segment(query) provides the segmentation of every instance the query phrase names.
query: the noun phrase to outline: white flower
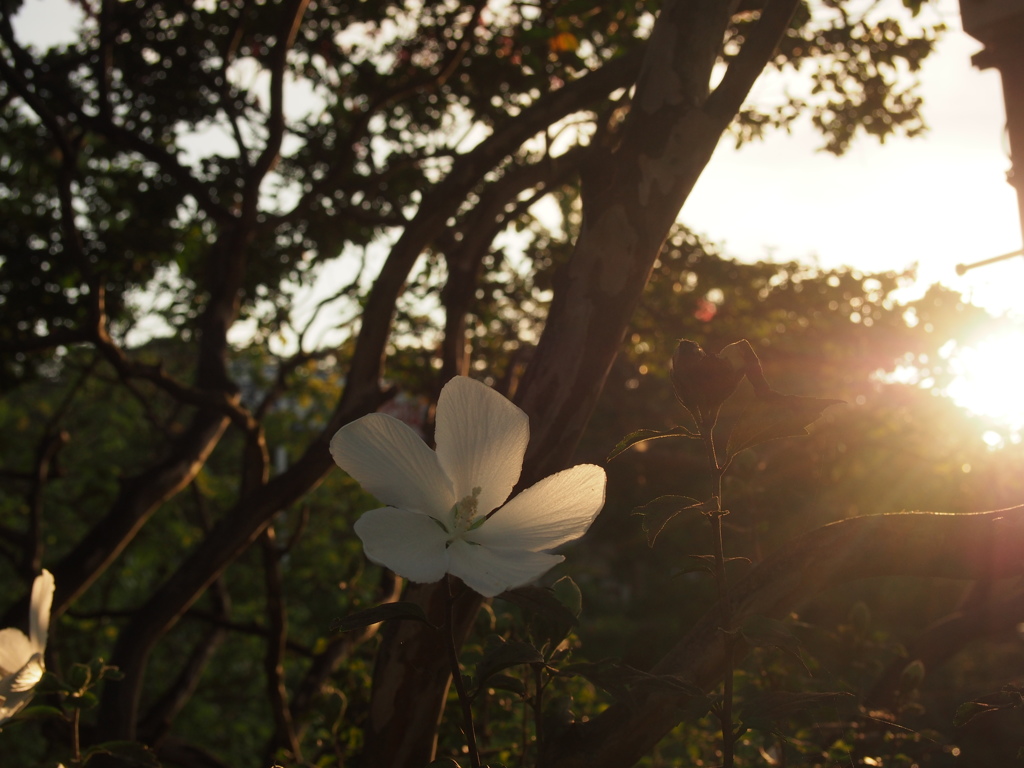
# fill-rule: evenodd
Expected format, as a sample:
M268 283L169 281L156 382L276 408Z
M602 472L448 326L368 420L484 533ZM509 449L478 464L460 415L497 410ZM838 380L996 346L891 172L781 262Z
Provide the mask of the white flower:
M48 571L44 570L33 582L29 615L29 637L17 628L0 629L0 724L11 718L31 700L34 687L42 677L44 670L44 654L47 642L49 622L54 589L54 578Z
M330 449L335 462L387 506L367 512L354 524L369 559L414 582L438 582L447 572L458 577L485 597L533 581L564 558L547 551L583 536L604 504L605 470L593 465L580 465L545 478L503 505L518 480L529 438L529 419L523 411L484 384L458 376L447 383L440 394L436 412L435 453L404 423L382 413L369 414L341 428L332 439Z

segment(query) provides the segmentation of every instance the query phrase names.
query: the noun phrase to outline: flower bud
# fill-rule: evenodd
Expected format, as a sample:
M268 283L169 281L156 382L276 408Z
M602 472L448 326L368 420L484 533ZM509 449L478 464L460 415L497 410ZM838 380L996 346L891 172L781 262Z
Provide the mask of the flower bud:
M697 343L687 340L681 340L672 358L671 367L672 382L677 399L692 415L699 427L714 426L721 404L733 393L744 375L745 369L742 359L736 355L723 357L705 352Z

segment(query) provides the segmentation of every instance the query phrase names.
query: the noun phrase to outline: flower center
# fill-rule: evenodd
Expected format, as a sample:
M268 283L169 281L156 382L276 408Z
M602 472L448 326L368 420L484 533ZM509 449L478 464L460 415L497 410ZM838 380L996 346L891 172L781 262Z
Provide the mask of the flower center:
M478 499L482 490L481 487L474 487L471 494L465 497L454 505L453 511L454 531L451 532L457 536L471 529L473 526L478 509Z

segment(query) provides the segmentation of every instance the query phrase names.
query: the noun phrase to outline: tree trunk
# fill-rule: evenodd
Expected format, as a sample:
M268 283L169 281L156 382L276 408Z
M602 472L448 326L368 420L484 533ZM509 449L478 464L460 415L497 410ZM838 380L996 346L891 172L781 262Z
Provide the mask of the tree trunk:
M788 25L795 3L789 0L768 3L755 30L716 91L709 96L709 84L733 7L713 0L667 3L658 20L647 47L631 108L618 149L608 151L583 178L584 222L573 255L556 280L555 296L539 346L519 390L518 403L530 417L531 436L520 488L567 466L591 414L657 256L685 200L711 156L719 140ZM411 629L388 636L381 649L375 673L371 721L366 732L370 768L420 768L434 756L437 723L450 682L445 659L428 631ZM417 599L430 603L442 599L443 584L416 587ZM467 628L480 602L462 604L458 622Z

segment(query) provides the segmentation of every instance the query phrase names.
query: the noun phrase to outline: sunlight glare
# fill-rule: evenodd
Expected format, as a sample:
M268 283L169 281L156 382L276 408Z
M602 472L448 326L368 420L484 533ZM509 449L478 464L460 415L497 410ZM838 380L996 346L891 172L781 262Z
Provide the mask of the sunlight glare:
M1024 393L1020 381L1022 370L1019 361L1020 353L1024 346L1024 329L1015 329L988 336L976 344L961 349L952 356L950 364L955 376L946 393L959 405L976 414L992 418L1019 432L1024 426Z

